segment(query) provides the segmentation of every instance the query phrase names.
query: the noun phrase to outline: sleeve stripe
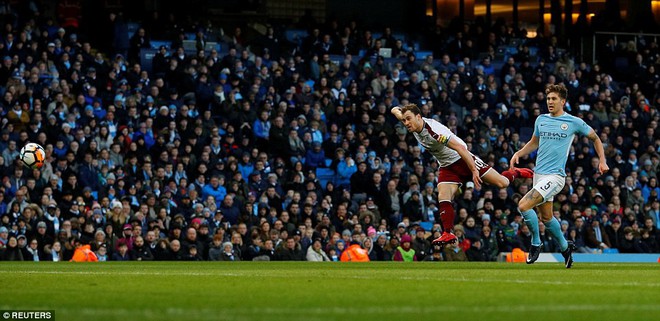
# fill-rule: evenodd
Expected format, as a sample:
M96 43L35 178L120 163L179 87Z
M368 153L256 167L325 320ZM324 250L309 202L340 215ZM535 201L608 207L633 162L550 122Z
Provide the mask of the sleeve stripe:
M437 140L440 135L438 133L434 132L430 125L426 122L423 123L425 123L425 127L431 136L432 137Z
M432 137L439 142L444 145L448 144L449 138L448 136L445 136L435 132L430 125L426 121L425 123L425 127L431 136Z

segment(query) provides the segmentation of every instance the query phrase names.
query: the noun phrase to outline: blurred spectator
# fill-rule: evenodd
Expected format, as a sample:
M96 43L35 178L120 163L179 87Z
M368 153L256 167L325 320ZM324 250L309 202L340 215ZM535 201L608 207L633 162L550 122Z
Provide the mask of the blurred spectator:
M393 257L393 261L412 262L418 260L415 254L415 250L411 248L412 242L410 235L403 235L401 238L400 246L397 247L394 253Z

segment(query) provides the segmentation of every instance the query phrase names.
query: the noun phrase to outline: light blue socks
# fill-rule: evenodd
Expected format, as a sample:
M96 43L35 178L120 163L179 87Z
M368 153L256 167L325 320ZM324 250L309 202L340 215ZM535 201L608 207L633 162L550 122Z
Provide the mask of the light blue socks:
M545 223L546 229L555 236L559 243L562 252L566 250L568 248L568 244L567 241L563 235L560 224L556 217L553 217L549 222Z
M531 245L535 246L539 246L541 243L539 231L539 226L538 217L535 211L532 209L525 211L520 211L524 219L525 224L527 225L530 230L532 234L532 238Z

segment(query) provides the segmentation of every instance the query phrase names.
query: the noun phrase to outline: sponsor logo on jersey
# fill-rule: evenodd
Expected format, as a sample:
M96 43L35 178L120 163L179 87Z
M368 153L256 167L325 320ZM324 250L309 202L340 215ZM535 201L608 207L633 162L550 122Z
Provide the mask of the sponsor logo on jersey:
M566 138L568 137L568 135L564 133L548 132L542 132L538 133L540 134L539 136L543 138L555 139Z

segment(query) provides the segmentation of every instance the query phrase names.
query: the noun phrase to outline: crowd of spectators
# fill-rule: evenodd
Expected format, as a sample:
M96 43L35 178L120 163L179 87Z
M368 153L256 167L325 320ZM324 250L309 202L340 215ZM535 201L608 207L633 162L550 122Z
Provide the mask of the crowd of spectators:
M77 244L89 244L101 260L338 260L349 246L358 244L367 250L371 260L495 260L499 253L529 247L531 236L515 206L532 181L519 181L506 189L465 185L456 199L458 244L444 248L431 246L430 241L440 234L436 191L438 165L388 111L395 105L410 103L419 105L424 117L440 120L466 142L471 151L499 171L506 169L510 156L524 145L536 117L545 111L544 84L564 82L569 89L568 112L582 118L601 135L611 172L599 176L594 151L586 139L577 139L568 156L566 188L555 200L555 211L568 238L584 253L611 251L638 253L659 253L660 197L657 174L660 146L657 88L660 76L655 70L660 54L656 43L609 44L601 50L600 64L590 65L573 58L554 37L539 36L519 42L517 53L506 57L496 69L497 49L523 34L500 21L491 27L480 23L466 24L459 30L446 30L440 51L421 59L386 27L377 40L368 27L352 22L309 25L309 35L299 43L287 43L280 32L268 27L264 35L247 40L238 27L221 37L210 25L172 20L156 30L146 21L130 38L120 13L108 13L108 33L76 28L77 12L62 10L55 20L31 7L19 14L3 6L0 51L0 117L0 244L1 260L69 261ZM44 146L48 159L41 169L29 169L16 160L22 145L32 141ZM149 71L141 68L139 52L155 33L170 40L170 46L160 46ZM196 33L198 51L187 55L182 43L186 27ZM615 59L628 56L631 71L612 78ZM545 252L558 252L558 245L540 226ZM204 42L214 36L227 50L205 50ZM393 58L379 57L379 48L393 48ZM105 51L91 46L102 35ZM323 180L316 176L320 169L333 175ZM520 165L533 168L533 155Z

